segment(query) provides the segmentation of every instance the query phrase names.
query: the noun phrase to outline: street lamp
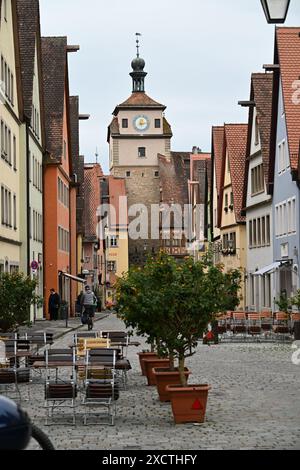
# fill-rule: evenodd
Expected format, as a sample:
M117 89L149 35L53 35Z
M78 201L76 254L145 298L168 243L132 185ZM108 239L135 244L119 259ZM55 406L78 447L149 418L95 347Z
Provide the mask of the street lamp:
M286 19L288 12L290 4L290 0L261 0L261 3L268 23L271 24L275 24L284 23Z

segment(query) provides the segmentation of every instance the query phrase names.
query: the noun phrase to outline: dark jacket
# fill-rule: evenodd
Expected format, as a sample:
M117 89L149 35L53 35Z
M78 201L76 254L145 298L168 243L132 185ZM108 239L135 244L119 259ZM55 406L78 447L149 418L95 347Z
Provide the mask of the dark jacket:
M61 302L61 301L60 297L58 293L54 293L49 296L49 301L48 305L49 307L49 311L57 309L58 310L60 306Z

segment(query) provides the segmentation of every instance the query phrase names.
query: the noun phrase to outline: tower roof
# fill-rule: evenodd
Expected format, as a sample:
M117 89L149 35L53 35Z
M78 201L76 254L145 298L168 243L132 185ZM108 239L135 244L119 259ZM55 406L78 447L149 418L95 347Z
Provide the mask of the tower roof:
M144 92L133 92L129 98L125 101L117 106L112 114L117 115L121 109L159 109L164 111L166 108L166 106L162 104L157 102L150 97Z

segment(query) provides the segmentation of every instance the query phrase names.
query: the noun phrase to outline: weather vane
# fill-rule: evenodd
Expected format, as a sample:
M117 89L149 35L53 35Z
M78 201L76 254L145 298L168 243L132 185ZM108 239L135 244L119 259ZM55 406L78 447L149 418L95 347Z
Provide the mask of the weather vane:
M98 158L99 156L98 149L96 146L96 151L95 155L96 159L96 164L98 164Z
M139 59L139 52L140 44L139 37L143 36L142 35L141 33L136 33L136 42L137 46L136 44L137 50L137 56Z

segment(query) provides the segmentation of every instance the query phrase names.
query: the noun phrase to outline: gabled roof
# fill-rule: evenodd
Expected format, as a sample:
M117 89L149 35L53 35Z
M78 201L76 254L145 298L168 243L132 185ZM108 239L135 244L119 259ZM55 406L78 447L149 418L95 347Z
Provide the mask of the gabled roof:
M182 206L188 203L188 184L190 169L190 153L184 152L171 152L171 158L162 155L158 155L159 170L161 190L161 201L166 204L178 204Z
M79 96L72 96L69 98L70 114L70 133L71 141L72 163L72 173L76 173L78 176L79 154Z
M141 92L134 92L127 100L120 104L116 107L113 113L115 115L117 115L120 109L130 109L130 108L134 109L138 108L151 109L160 109L165 110L166 106L155 101L146 94L147 93Z
M85 236L84 240L87 242L92 242L98 240L97 231L97 225L98 221L97 210L101 202L100 179L103 175L102 169L99 164L86 164L84 168L84 189L85 193L84 202L85 231Z
M265 181L268 188L270 166L272 164L270 156L271 154L270 147L272 116L273 79L273 73L254 73L251 77L250 101L255 103L255 107L257 114L258 125L261 145L261 149L263 164ZM245 178L244 184L243 207L246 207L247 200L248 180L248 176L251 147L252 134L254 122L254 110L252 105L249 110L247 149L247 156Z
M298 172L299 156L300 128L300 115L299 94L295 93L298 88L295 83L299 81L300 71L300 28L284 27L277 27L276 32L275 63L279 63L280 67L281 82L283 91L283 102L286 119L291 168L293 172Z
M43 74L44 96L45 118L46 142L46 147L51 159L59 163L63 153L63 128L64 106L65 88L68 84L67 51L67 37L42 37L42 58Z
M24 107L24 112L28 119L31 120L32 110L33 88L34 75L35 57L35 51L37 46L39 53L40 45L40 23L39 0L17 0L16 3L17 10L18 30L20 54L21 73Z
M245 173L247 144L248 124L224 124L225 142L222 163L221 190L221 195L219 203L219 215L218 213L219 224L221 227L223 203L224 182L226 167L226 155L228 155L233 196L234 200L234 206L236 223L241 223L245 222L245 217L241 215L243 204L243 194Z
M120 202L120 197L126 197L126 184L124 178L117 178L113 176L108 176L109 192L109 202L111 206L115 208L115 221L111 217L110 220L111 224L110 229L123 228L127 228L128 224L128 215L126 214L120 213L120 209L122 209Z
M221 189L222 165L224 149L224 126L213 126L212 131L212 159L214 163L214 169L216 181L217 191L218 196L220 195Z

